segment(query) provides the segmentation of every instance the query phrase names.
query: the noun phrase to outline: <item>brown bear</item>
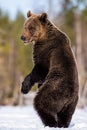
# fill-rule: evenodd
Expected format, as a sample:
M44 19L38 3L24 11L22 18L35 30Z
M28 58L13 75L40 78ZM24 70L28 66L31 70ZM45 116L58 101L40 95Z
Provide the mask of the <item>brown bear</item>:
M33 14L29 11L27 14L28 19L25 21L24 28L24 32L21 38L24 42L25 44L28 43L32 43L32 41L34 45L33 49L33 53L34 67L32 71L29 75L25 77L24 82L23 80L21 91L25 94L29 92L32 87L35 83L38 83L38 88L39 88L36 96L34 100L34 106L41 119L45 126L54 127L68 127L70 123L73 114L75 110L78 99L78 87L79 89L78 80L78 76L75 59L72 52L69 39L65 33L61 31L52 23L49 20L46 13L43 13L39 15Z

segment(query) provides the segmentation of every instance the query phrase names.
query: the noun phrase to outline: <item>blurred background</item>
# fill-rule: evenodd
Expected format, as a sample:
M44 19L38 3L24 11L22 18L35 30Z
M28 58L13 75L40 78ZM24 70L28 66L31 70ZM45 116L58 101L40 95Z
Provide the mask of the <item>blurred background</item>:
M0 105L27 105L32 102L32 98L37 89L37 86L35 85L30 93L26 95L25 96L20 93L21 83L26 75L31 72L32 68L33 68L32 55L32 45L25 46L22 41L21 43L20 37L23 32L23 27L26 16L27 11L30 10L34 13L38 13L47 12L50 20L59 28L66 33L70 37L72 49L73 49L77 61L77 65L79 74L79 82L80 86L78 107L83 108L86 104L87 106L87 0L23 0L25 1L17 0L19 1L11 0L4 0L0 0Z

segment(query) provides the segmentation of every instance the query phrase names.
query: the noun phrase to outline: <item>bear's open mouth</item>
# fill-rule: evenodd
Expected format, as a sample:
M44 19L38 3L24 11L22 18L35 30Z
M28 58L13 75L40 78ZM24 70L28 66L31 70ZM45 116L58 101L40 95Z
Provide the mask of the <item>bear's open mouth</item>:
M25 40L24 43L28 43L28 40Z
M29 42L29 40L24 40L24 44L28 44Z
M35 43L35 41L31 39L27 39L23 41L25 45L26 45L30 43Z

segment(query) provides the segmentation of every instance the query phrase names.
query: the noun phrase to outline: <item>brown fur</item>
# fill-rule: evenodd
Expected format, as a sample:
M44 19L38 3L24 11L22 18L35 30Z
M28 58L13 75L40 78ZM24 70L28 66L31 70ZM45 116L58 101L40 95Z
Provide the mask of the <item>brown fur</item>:
M29 41L33 41L35 42L33 50L33 53L34 67L31 73L27 76L22 84L22 90L20 90L24 93L28 93L31 88L34 84L36 82L38 83L39 89L37 94L34 100L34 106L40 117L45 126L56 127L68 127L70 123L73 114L78 100L78 86L79 88L78 81L78 75L75 60L71 49L69 40L65 33L64 33L57 28L48 20L47 16L48 15L44 13L41 15L36 15L29 12L28 16L28 20L25 23L25 28L27 28L24 32L23 36ZM32 32L28 29L32 27L33 27Z

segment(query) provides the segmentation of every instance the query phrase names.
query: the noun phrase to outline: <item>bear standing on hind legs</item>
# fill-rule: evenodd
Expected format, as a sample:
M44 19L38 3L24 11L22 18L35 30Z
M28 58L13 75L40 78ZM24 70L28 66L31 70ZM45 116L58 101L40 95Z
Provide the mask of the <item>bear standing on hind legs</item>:
M35 83L38 83L38 91L36 96L34 100L34 106L37 112L45 126L54 127L64 127L64 128L68 127L72 118L72 116L75 110L78 99L78 87L79 89L78 80L78 75L75 61L70 45L69 40L65 33L62 32L49 21L46 13L43 13L39 15L33 14L29 11L27 14L28 19L25 21L24 28L24 32L21 38L24 42L25 44L34 42L33 43L34 45L33 49L33 53L34 67L32 71L29 75L25 77L24 82L23 80L21 91L25 94L29 92L32 87Z

